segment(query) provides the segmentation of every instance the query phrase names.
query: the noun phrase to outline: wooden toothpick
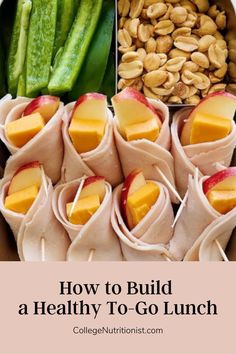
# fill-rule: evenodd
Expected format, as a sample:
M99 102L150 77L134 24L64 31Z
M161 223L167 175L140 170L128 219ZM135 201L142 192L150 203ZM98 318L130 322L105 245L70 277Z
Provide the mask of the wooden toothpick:
M215 239L215 242L223 259L225 262L229 262L229 260L222 247L219 241L217 240L219 239Z
M184 208L186 204L186 202L188 198L188 191L187 191L177 212L173 223L171 226L173 228L174 228Z
M167 255L163 253L163 257L164 257L166 261L171 262L172 262L172 261Z
M182 203L182 199L178 193L170 182L164 174L157 165L153 165L157 171L161 176L169 188L181 203Z
M91 249L89 254L88 261L89 262L91 262L95 252L95 249Z
M72 214L77 203L77 201L78 201L83 187L85 180L83 179L80 184L75 197L73 202L72 207L70 211L70 218Z
M47 196L48 192L47 181L44 169L42 165L41 164L41 169L42 179L43 185Z
M41 261L44 262L45 262L45 239L43 236L41 239Z

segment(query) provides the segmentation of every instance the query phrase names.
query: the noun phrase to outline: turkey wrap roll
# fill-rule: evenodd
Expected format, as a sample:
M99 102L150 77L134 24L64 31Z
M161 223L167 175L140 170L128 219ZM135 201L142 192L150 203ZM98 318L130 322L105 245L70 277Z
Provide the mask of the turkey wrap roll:
M133 192L129 184L130 176L134 176L134 172L129 175L124 183L116 188L113 193L112 224L113 228L120 240L122 250L125 260L130 261L157 261L174 260L167 248L169 242L173 234L173 230L172 226L174 219L174 215L168 190L161 182L151 181L142 182L141 187ZM152 188L151 193L155 192L156 187L158 190L158 198L153 198L147 188ZM133 204L136 209L132 211L128 209L132 207ZM138 218L133 224L132 218ZM152 198L152 204L147 205ZM145 198L145 189L147 193ZM130 212L132 216L128 216Z
M12 209L12 202L10 207L6 205L6 198L10 195L10 197L15 196L14 207L19 208L19 203L25 203L25 200L20 200L19 189L20 184L23 186L24 199L30 191L26 188L28 181L25 173L20 182L18 177L21 173L15 175L14 177L11 175L6 176L1 182L0 193L0 211L9 225L14 235L17 245L18 253L21 261L65 261L68 248L70 244L70 240L66 232L57 220L53 212L52 207L53 188L51 180L43 174L41 186L39 186L37 194L30 208L25 213L19 212L19 210ZM14 182L14 189L18 192L9 193L11 187L13 190L13 184ZM20 172L24 173L28 170L26 168ZM13 179L18 180L15 184Z
M81 220L69 219L70 214L67 213L68 204L72 202L78 193L84 198L78 200L78 203L87 199L88 206L90 197L92 199L97 192L96 189L89 189L93 183L87 185L88 180L96 183L96 177L84 178L83 178L72 181L65 184L62 184L56 187L53 198L53 210L57 219L67 232L72 242L67 253L67 261L118 261L122 260L122 255L118 238L112 228L111 223L112 193L112 189L110 184L104 181L104 192L101 192L102 196L100 200L99 206L96 211L91 209L87 211L91 214L82 225ZM88 185L88 193L86 192L82 195Z
M24 146L20 147L15 146L13 142L7 137L6 130L7 124L15 121L21 118L24 111L31 102L36 101L31 99L20 97L12 100L11 95L6 95L0 102L0 138L12 155L8 160L5 169L5 175L11 174L22 165L30 162L36 160L43 164L47 176L55 183L60 180L63 157L63 144L61 128L62 126L62 118L65 112L64 109L64 104L60 102L56 113L48 120L43 128L27 142Z
M78 113L80 119L80 114L88 120L89 116L94 117L94 120L99 118L101 114L106 122L104 133L100 141L97 146L88 151L79 152L74 145L70 135L70 127L78 102L83 104L83 95L77 102L71 103L66 106L66 114L63 119L63 125L62 130L65 150L62 171L62 183L68 182L75 179L80 178L84 175L88 176L97 175L103 175L112 186L115 186L121 182L123 177L114 139L114 125L112 112L108 109L106 104L105 108L95 108L91 114L83 111ZM96 101L96 96L98 96L97 102L100 100L99 96L104 96L97 93L94 100L92 94L87 94L88 99L87 101ZM91 140L91 136L88 136L87 140Z

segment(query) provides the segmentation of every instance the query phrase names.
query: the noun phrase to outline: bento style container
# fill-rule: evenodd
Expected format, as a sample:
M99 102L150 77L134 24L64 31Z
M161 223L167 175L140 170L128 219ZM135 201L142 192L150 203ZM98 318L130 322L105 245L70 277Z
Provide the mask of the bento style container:
M11 231L9 227L6 223L1 214L0 216L0 261L15 261L19 260L17 249L14 238ZM221 9L226 11L227 15L227 30L231 37L236 40L236 0L216 0L211 2L211 4L217 4ZM232 261L236 261L236 228L227 247L226 252L228 259ZM118 90L118 67L119 57L117 41L118 21L118 14L117 5L118 1L114 0L116 4L116 38L115 42L116 62L116 94ZM4 145L0 141L0 178L3 174L5 163L9 155L7 150ZM182 104L173 104L169 106L171 112L184 107L188 107L190 105ZM235 152L233 161L233 165L236 165L236 154ZM3 0L0 0L0 5L2 4Z

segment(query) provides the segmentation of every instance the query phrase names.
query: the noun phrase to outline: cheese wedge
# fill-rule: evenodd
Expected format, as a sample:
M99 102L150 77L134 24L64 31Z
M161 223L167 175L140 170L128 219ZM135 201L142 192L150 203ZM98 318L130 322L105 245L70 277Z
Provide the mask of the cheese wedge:
M225 191L211 190L207 195L207 197L210 203L213 207L215 209L222 214L225 214L231 210L235 207L236 207L236 190L229 191Z
M84 225L98 209L100 205L100 200L99 195L91 195L91 196L81 199L76 203L75 207L71 214L73 203L68 203L66 206L66 211L69 222L76 225Z
M19 119L11 122L6 125L6 135L10 142L11 141L16 147L20 147L19 148L23 146L29 141L38 133L42 130L45 125L45 123L43 117L39 114L41 113L36 113L29 115Z
M158 199L160 193L160 189L158 185L152 182L148 182L142 187L128 197L127 202L128 211L130 215L129 220L132 220L132 228L136 226L145 216Z
M78 153L82 153L90 151L95 149L100 143L103 137L105 130L106 122L102 120L76 119L72 119L69 129L69 134L73 144Z
M146 139L155 142L158 137L159 133L159 126L157 121L158 120L154 118L145 122L133 124L128 125L124 127L125 135L127 141L129 141L141 139Z
M5 198L5 208L12 211L17 213L26 214L30 208L37 197L38 193L38 186L34 185L27 188L17 192L10 195Z
M230 119L203 113L197 113L193 120L191 131L190 140L190 144L195 144L199 143L215 141L226 137L230 133L231 129L231 125L232 123Z

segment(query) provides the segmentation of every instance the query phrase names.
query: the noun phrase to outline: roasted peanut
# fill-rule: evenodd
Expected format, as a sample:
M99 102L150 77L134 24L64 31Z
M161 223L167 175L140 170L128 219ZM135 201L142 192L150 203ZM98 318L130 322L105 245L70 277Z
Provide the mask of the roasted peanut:
M212 5L209 9L207 13L211 18L215 19L220 12L217 8L217 5Z
M147 54L144 48L138 48L137 53L139 57L139 61L140 60L143 62Z
M160 3L158 2L162 3L165 1L163 0L144 0L144 7L147 8L151 5L155 4L156 3Z
M177 57L185 57L187 61L188 60L189 60L191 56L191 53L190 52L186 52L181 50L177 48L173 49L169 52L169 58L172 59L176 58Z
M212 86L208 92L208 94L214 93L215 92L224 91L226 87L226 84L222 83L221 84L217 84Z
M224 39L223 35L218 31L217 31L212 35L218 40Z
M188 13L187 18L183 23L176 25L179 27L186 27L193 28L195 25L197 21L197 14L193 13Z
M175 104L181 104L182 103L182 99L180 97L176 96L171 96L170 98L169 96L168 103Z
M131 79L136 78L142 74L143 70L143 65L142 61L138 60L127 63L121 63L118 68L118 72L121 78L127 79Z
M118 41L123 48L127 48L131 47L132 44L132 40L130 36L128 31L124 28L125 29L120 29L118 32Z
M189 87L181 81L176 84L172 93L175 96L177 96L181 98L181 99L185 99L185 98L189 97Z
M158 55L160 59L160 66L162 66L166 64L167 60L168 59L166 54L162 53L159 53Z
M157 87L159 88L152 88L152 91L156 94L160 96L167 96L171 95L174 89L174 87L170 88L171 89L167 89L160 87L161 88Z
M119 20L119 29L123 29L124 25L125 25L126 19L125 17L121 17Z
M188 70L184 70L181 76L181 80L187 85L193 85L200 84L202 80L201 79L200 77L195 74L197 73L194 73Z
M170 20L175 24L180 24L186 21L188 14L187 10L183 7L177 7L173 8L170 14Z
M221 68L220 68L214 72L214 75L217 77L222 79L226 75L228 67L227 63L224 63Z
M179 73L174 73L168 72L168 77L165 83L163 84L164 88L169 89L173 87L176 84L177 80L178 82L180 77ZM177 74L178 74L178 77L174 75Z
M138 39L142 42L144 43L147 42L150 37L150 33L149 29L146 25L142 24L141 23L138 27Z
M224 10L223 12L220 12L216 17L215 21L218 28L218 29L222 30L226 28L226 18Z
M167 35L163 36L159 36L156 41L156 49L157 53L168 53L172 47L173 45L173 40L170 35Z
M118 48L119 52L124 54L125 53L132 51L133 51L137 48L136 47L135 45L132 46L127 48L122 46L119 46Z
M146 74L143 79L145 86L152 88L154 88L160 86L166 81L168 77L168 73L166 71L156 70Z
M195 87L190 85L191 86L187 86L189 87L189 91L188 96L187 98L192 96L198 93L199 90Z
M157 52L156 51L156 41L152 36L145 44L145 48L147 53Z
M118 11L119 15L124 17L128 15L130 8L130 1L128 0L119 0L118 3Z
M202 37L201 37L199 41L199 46L198 50L201 52L206 52L211 44L217 43L216 42L216 38L214 36L210 35L206 35Z
M171 4L167 4L167 10L165 14L161 17L160 16L159 20L168 20L170 19L170 15L173 8L173 7Z
M136 48L144 48L145 44L145 43L139 40L139 39L138 37L135 41L135 44Z
M182 27L177 29L171 34L171 35L174 41L177 37L182 36L190 36L191 34L191 28L186 27Z
M185 72L183 71L188 70L192 72L197 72L199 70L199 66L194 62L192 61L188 61L186 62L185 62L182 68L182 72Z
M118 82L118 88L119 90L123 90L124 88L132 86L132 85L135 81L135 79L120 79Z
M207 0L194 0L194 2L198 8L199 10L199 12L204 13L208 11L209 9L209 1Z
M159 54L153 53L148 53L145 58L143 63L145 68L147 72L151 71L156 70L160 67L160 59L158 55Z
M195 52L191 54L191 60L199 66L205 68L205 69L209 68L210 63L209 62L208 57L204 54L200 52Z
M173 32L174 28L174 24L169 20L163 20L159 22L158 22L156 26L155 27L155 33L159 34L160 35L166 35L172 32Z
M200 97L198 95L194 95L185 99L184 103L192 105L197 105L200 101Z
M144 85L143 88L144 95L149 98L154 99L160 99L161 97L157 95L149 88Z
M167 9L167 5L163 3L155 3L157 4L150 5L147 10L147 16L151 19L156 19L162 16L166 13Z
M131 0L130 12L129 14L131 18L138 18L140 15L143 8L144 2L144 0Z
M138 28L140 24L140 20L137 18L131 20L128 27L128 31L131 37L136 38L138 37Z
M210 81L208 77L205 74L198 72L194 74L197 75L201 80L201 82L193 84L196 88L202 90L208 88L210 85Z
M153 25L151 24L147 24L146 26L148 29L151 37L155 36L154 35L154 31L155 29Z
M147 9L144 9L143 7L141 14L141 18L145 20L148 20L149 19L147 15Z
M138 53L134 51L129 51L131 52L128 52L122 55L121 61L123 62L127 62L125 63L137 60L139 60L139 56Z
M131 19L129 18L127 19L126 17L123 28L127 30L128 31L129 30L129 26L131 22Z
M196 12L197 10L197 9L194 3L188 0L181 0L180 2L180 6L184 7L188 12Z
M216 42L219 47L223 50L227 49L227 44L225 40L221 39L222 40L217 40Z
M209 16L203 14L200 16L200 20L199 29L194 32L195 33L201 37L205 35L212 35L217 32L217 27L215 23Z
M198 41L194 38L191 36L186 37L184 36L180 36L176 38L174 44L177 48L186 52L192 52L197 49L198 49Z
M213 84L220 83L218 82L222 81L222 78L217 77L213 72L210 72L209 75L210 82Z
M211 63L217 68L221 68L225 62L226 56L225 58L225 54L216 42L215 44L211 44L208 51L208 56Z
M166 64L166 67L168 71L173 72L179 72L182 68L183 64L186 62L186 58L182 57L176 57L176 58L168 60Z

